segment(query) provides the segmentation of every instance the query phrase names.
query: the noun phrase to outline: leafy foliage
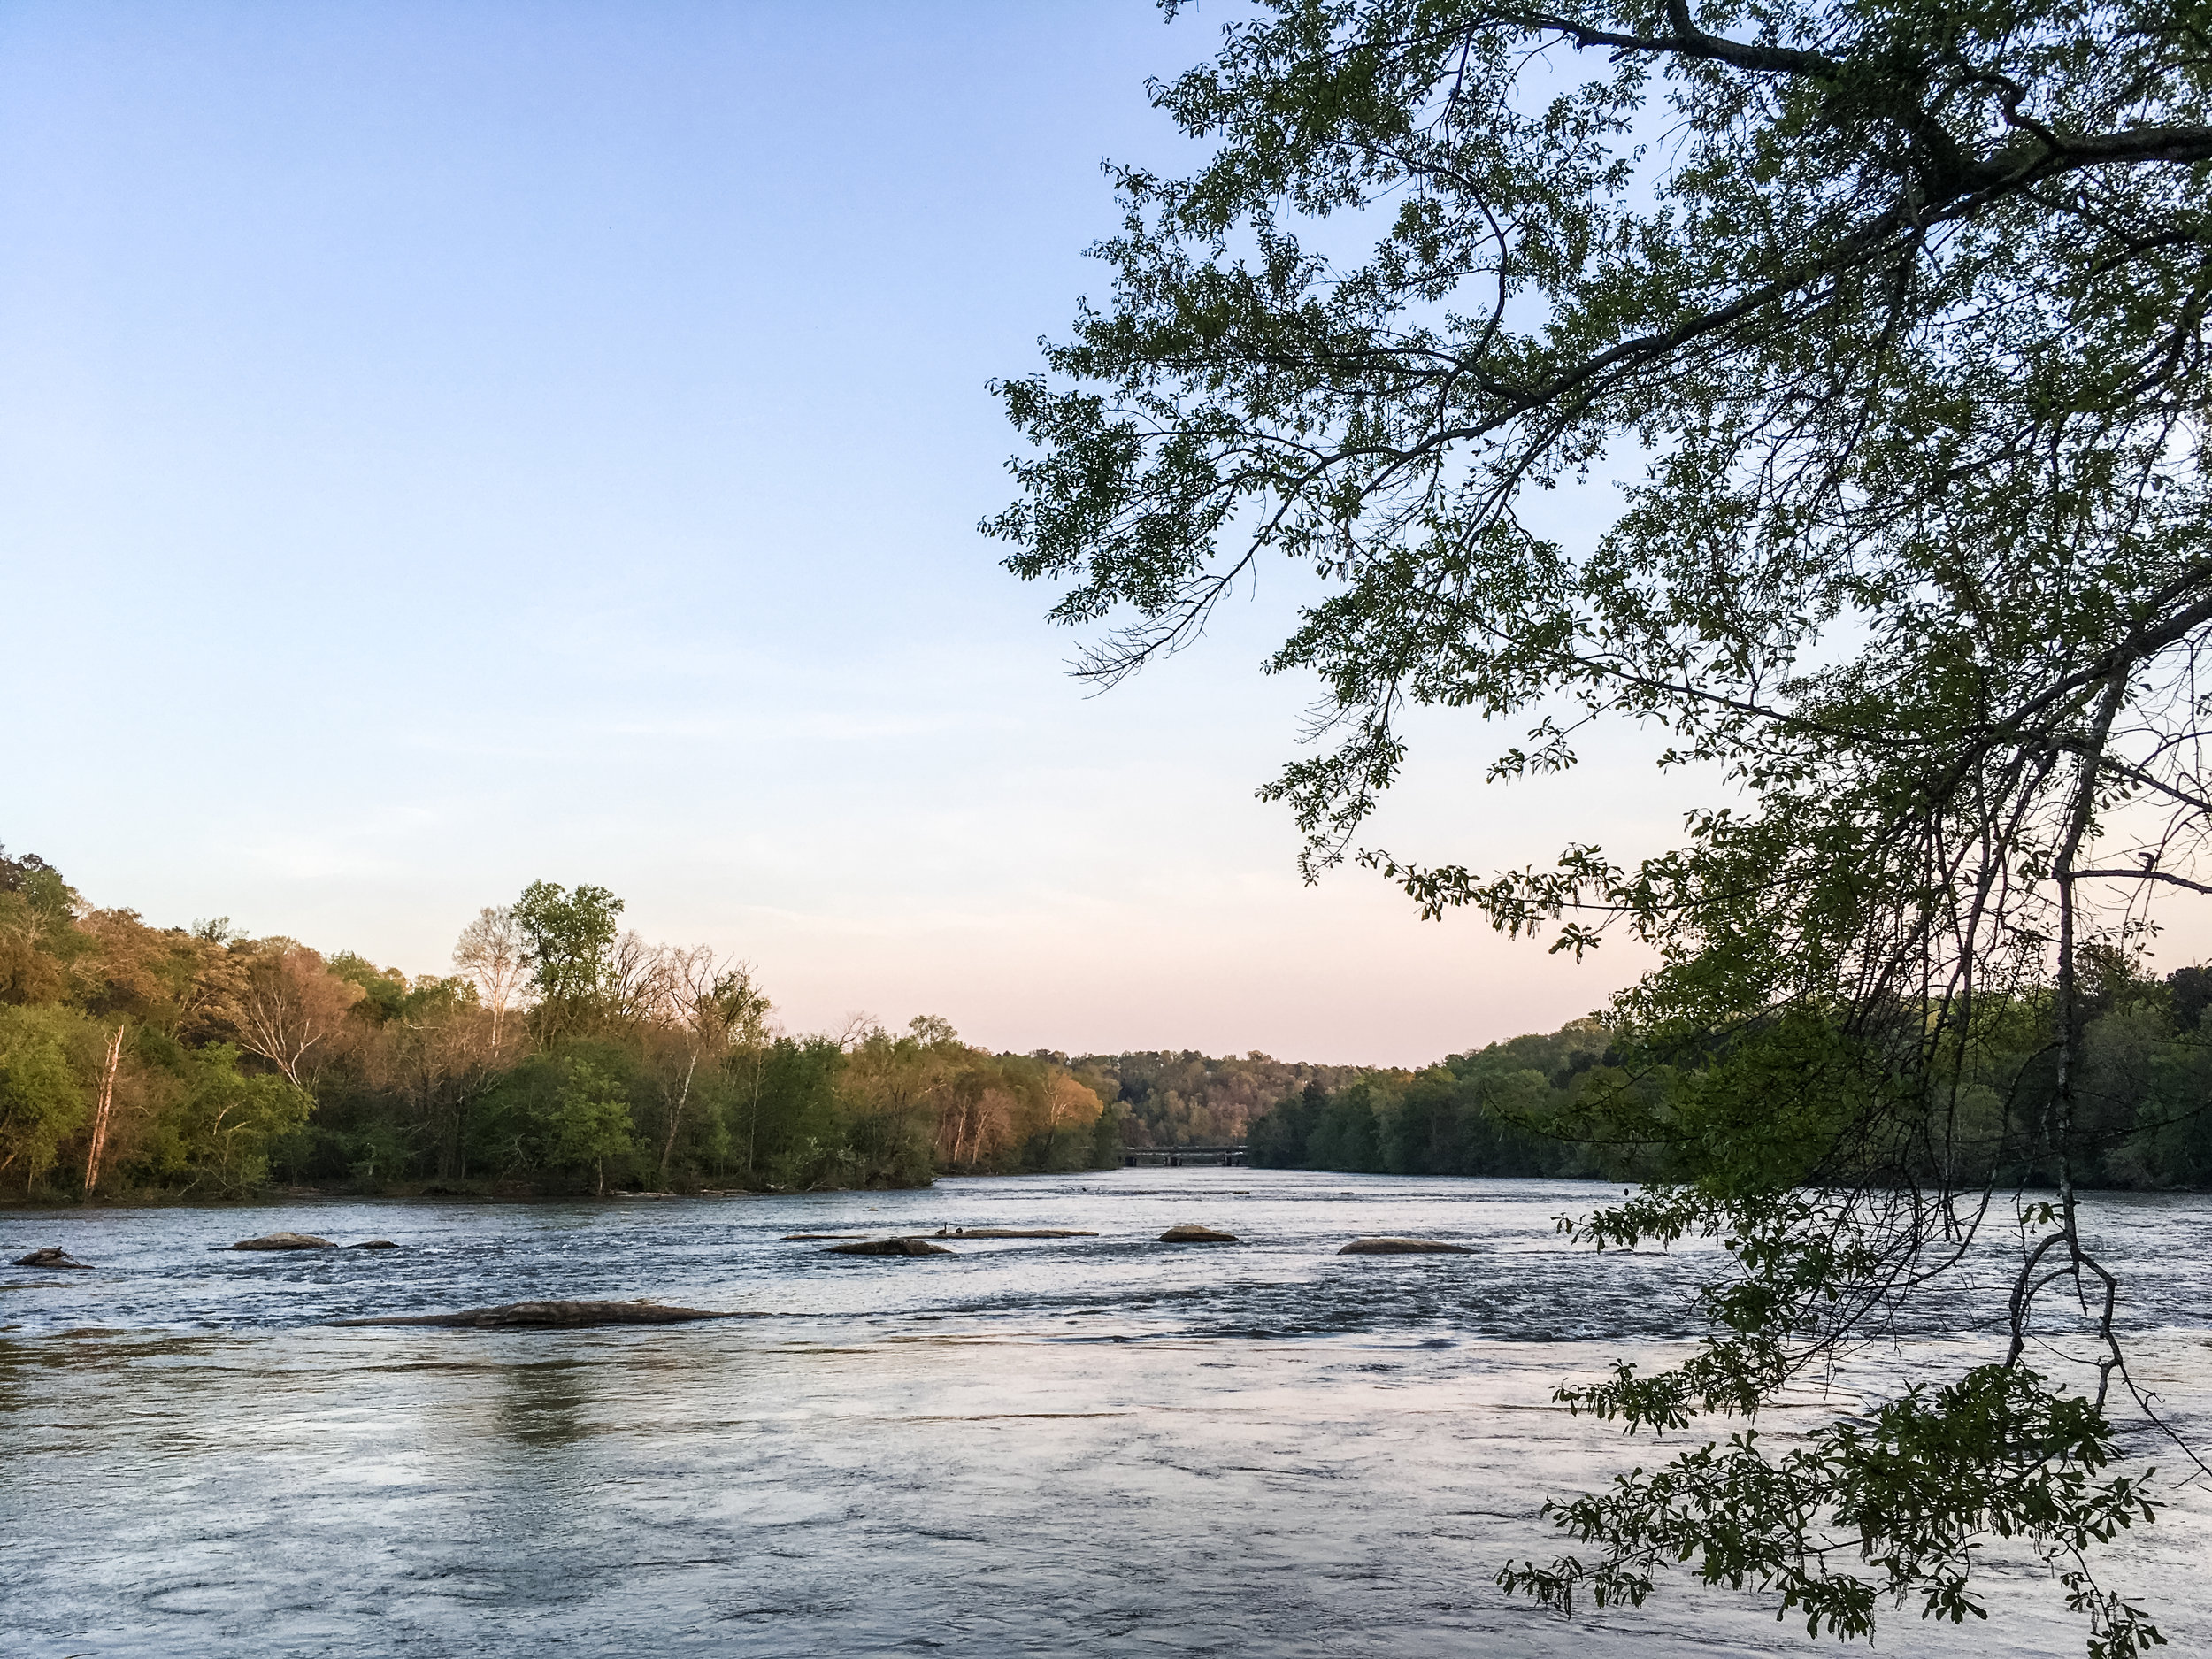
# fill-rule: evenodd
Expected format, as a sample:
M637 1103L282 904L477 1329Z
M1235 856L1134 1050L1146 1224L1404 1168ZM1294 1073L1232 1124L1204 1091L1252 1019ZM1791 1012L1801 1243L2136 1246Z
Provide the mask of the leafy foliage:
M1650 1539L1725 1540L1762 1480L1808 1494L1742 1568L1842 1633L1867 1634L1872 1602L1769 1569L1816 1553L1816 1517L1891 1461L1934 1456L1946 1422L1970 1450L1967 1508L1910 1512L1862 1548L1897 1565L1883 1584L1956 1612L1952 1528L2032 1537L2079 1574L2112 1509L2065 1475L2094 1463L2115 1382L2142 1413L2110 1316L2093 1322L2081 1432L2039 1442L2013 1430L2067 1422L2061 1384L2020 1368L2020 1340L2049 1285L2109 1283L2078 1225L2076 1187L2135 1128L2099 1103L2201 1086L2193 1029L2104 1008L2107 984L2138 981L2155 895L2212 894L2203 652L2212 637L2212 39L2202 6L2007 0L1983 5L1609 0L1558 10L1465 0L1283 0L1227 28L1214 58L1152 93L1204 151L1187 177L1121 168L1122 229L1096 248L1115 285L1034 374L998 388L1033 449L1012 462L1020 498L984 527L1011 542L1010 570L1062 584L1056 620L1110 626L1082 671L1108 684L1194 641L1219 599L1278 556L1317 583L1269 666L1318 683L1316 746L1262 791L1291 807L1310 877L1356 852L1435 917L1457 908L1579 956L1627 930L1662 964L1609 1012L1610 1051L1551 1126L1648 1160L1678 1184L1596 1223L1599 1238L1694 1217L1731 1245L1741 1277L1702 1355L1659 1392L1750 1416L1817 1357L1937 1286L2008 1177L2048 1178L2058 1196L2018 1260L2013 1349L2003 1361L1791 1463L1747 1432L1710 1468L1694 1453L1577 1517L1606 1548L1595 1582L1640 1586ZM1356 843L1408 757L1404 711L1423 704L1525 724L1489 768L1494 781L1569 772L1592 722L1628 721L1716 787L1677 847L1625 859L1579 841L1550 863L1487 873ZM1385 1117L1365 1098L1331 1105L1305 1132L1305 1156L1386 1159ZM1529 511L1532 495L1616 477L1611 509L1571 544ZM2067 1581L2104 1652L2152 1638L2085 1575ZM1576 1572L1509 1576L1557 1600ZM2041 1479L1995 1474L2039 1444Z
M1969 1583L1978 1537L2019 1535L2063 1565L2059 1575L2072 1607L2093 1616L2092 1655L2129 1655L2163 1642L2139 1609L2095 1587L2084 1555L2156 1510L2135 1477L2094 1479L2116 1456L2110 1429L2092 1401L2051 1393L2033 1371L1991 1363L1931 1393L1917 1385L1860 1422L1842 1421L1816 1429L1804 1446L1770 1458L1750 1428L1681 1456L1657 1471L1620 1477L1613 1492L1547 1508L1575 1538L1604 1543L1609 1552L1594 1568L1571 1556L1545 1567L1530 1562L1501 1573L1502 1582L1568 1612L1584 1586L1597 1606L1642 1603L1661 1563L1692 1562L1703 1583L1776 1592L1781 1613L1802 1616L1809 1636L1871 1637L1878 1602L1920 1601L1922 1616L1958 1624L1988 1616ZM1869 1563L1870 1578L1834 1563Z
M0 1173L19 1172L27 1186L37 1181L55 1164L62 1140L81 1125L89 1104L71 1061L72 1040L80 1037L80 1022L59 1010L0 1009Z
M780 1033L750 964L615 931L622 903L603 888L534 883L511 907L486 909L462 931L453 976L408 975L345 951L326 957L291 939L246 939L219 921L188 930L150 928L131 912L87 907L50 864L0 858L0 940L19 945L0 992L0 1173L26 1194L82 1193L97 1161L99 1194L247 1195L276 1178L356 1188L533 1191L718 1186L776 1188L927 1184L936 1172L1070 1169L1120 1162L1120 1117L1056 1060L982 1053L928 1016L895 1035L872 1026L833 1037ZM95 1102L111 1103L104 1139L94 1130Z
M1279 1100L1312 1083L1326 1089L1348 1085L1362 1075L1360 1068L1277 1060L1259 1052L1210 1057L1194 1051L1134 1051L1114 1055L1039 1055L1037 1058L1070 1066L1079 1079L1123 1109L1128 1144L1145 1148L1240 1143L1256 1132L1255 1125Z

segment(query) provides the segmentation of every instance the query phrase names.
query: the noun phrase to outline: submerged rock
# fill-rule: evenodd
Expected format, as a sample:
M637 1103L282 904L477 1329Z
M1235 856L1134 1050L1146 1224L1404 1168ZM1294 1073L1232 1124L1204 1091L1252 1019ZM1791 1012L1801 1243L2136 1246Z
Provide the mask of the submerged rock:
M1475 1254L1469 1247L1435 1240L1386 1236L1357 1239L1344 1245L1338 1253L1350 1255L1445 1254Z
M876 1256L921 1256L937 1255L951 1255L956 1253L920 1237L895 1238L861 1240L834 1245L826 1253Z
M866 1235L847 1233L797 1233L780 1236L780 1241L811 1241L864 1239Z
M380 1317L334 1320L330 1324L344 1326L430 1326L478 1328L573 1328L613 1325L660 1325L742 1317L735 1312L708 1310L638 1301L622 1302L527 1301L510 1304L467 1310L446 1314Z
M934 1236L943 1238L981 1240L1005 1239L1095 1237L1101 1235L1094 1230L1038 1228L982 1227L979 1228L939 1228Z
M1159 1241L1172 1243L1217 1244L1234 1244L1242 1242L1236 1235L1202 1225L1181 1225L1171 1227L1159 1236Z
M92 1265L77 1260L58 1247L35 1249L14 1260L13 1266L32 1268L89 1270Z
M288 1232L280 1232L236 1242L227 1248L234 1250L267 1251L333 1248L339 1248L329 1240L317 1236Z
M396 1244L393 1240L379 1239L357 1242L345 1248L359 1249L379 1250L397 1248Z

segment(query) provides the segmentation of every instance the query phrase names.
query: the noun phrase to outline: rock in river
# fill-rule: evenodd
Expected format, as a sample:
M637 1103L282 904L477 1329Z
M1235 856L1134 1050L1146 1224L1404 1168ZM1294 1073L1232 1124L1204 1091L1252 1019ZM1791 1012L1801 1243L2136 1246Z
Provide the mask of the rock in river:
M90 1270L92 1264L83 1263L75 1259L64 1250L57 1248L45 1248L34 1250L14 1261L13 1265L30 1268Z
M380 1250L398 1248L393 1240L379 1239L357 1242L345 1248L356 1249Z
M934 1237L979 1240L1006 1239L1096 1237L1101 1235L1096 1231L1049 1228L965 1227L948 1229L939 1228Z
M329 1323L345 1326L407 1325L479 1328L572 1328L613 1325L658 1325L742 1317L733 1312L707 1310L637 1301L626 1302L529 1301L442 1314L339 1319Z
M1183 1225L1171 1227L1160 1235L1159 1241L1171 1243L1234 1244L1242 1242L1236 1235L1201 1225Z
M234 1250L266 1251L338 1248L332 1241L312 1235L287 1232L279 1232L256 1238L239 1241L227 1248Z
M1357 1239L1344 1245L1338 1253L1354 1255L1442 1254L1474 1254L1469 1247L1430 1239L1385 1236Z
M956 1254L921 1237L901 1237L886 1239L861 1240L832 1246L828 1253L877 1256L918 1256Z

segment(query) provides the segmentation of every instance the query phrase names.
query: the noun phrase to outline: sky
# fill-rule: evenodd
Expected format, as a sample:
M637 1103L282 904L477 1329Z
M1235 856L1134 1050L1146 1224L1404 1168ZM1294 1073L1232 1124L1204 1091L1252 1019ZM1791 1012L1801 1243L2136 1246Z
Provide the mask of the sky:
M88 900L178 926L206 918L437 973L467 919L537 879L611 887L642 934L749 958L792 1031L933 1013L993 1049L1194 1048L1340 1063L1415 1064L1588 1013L1645 964L1617 943L1579 965L1461 918L1433 924L1369 872L1300 883L1295 826L1253 791L1294 755L1311 685L1258 672L1302 595L1274 572L1194 649L1102 696L1064 672L1083 637L1043 623L1054 594L1009 577L975 523L1007 502L1013 437L986 382L1026 371L1105 274L1082 250L1117 222L1102 159L1177 165L1191 155L1143 89L1208 54L1225 12L1164 22L1147 0L1020 4L66 4L0 5L0 841L54 862ZM1626 739L1600 743L1566 780L1486 788L1483 761L1518 736L1453 715L1418 721L1413 772L1371 837L1394 851L1486 868L1550 859L1571 839L1632 856L1668 842L1691 798ZM1556 508L1568 521L1612 510L1599 485Z

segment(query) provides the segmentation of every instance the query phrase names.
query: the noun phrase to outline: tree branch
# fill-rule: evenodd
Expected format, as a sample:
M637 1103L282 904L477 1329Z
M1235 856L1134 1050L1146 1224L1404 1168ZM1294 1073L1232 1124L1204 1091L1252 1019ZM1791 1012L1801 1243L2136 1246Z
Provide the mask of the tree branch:
M2212 895L2212 886L2154 868L2134 869L2094 869L2072 872L2075 879L2099 878L2162 881L2204 895Z

